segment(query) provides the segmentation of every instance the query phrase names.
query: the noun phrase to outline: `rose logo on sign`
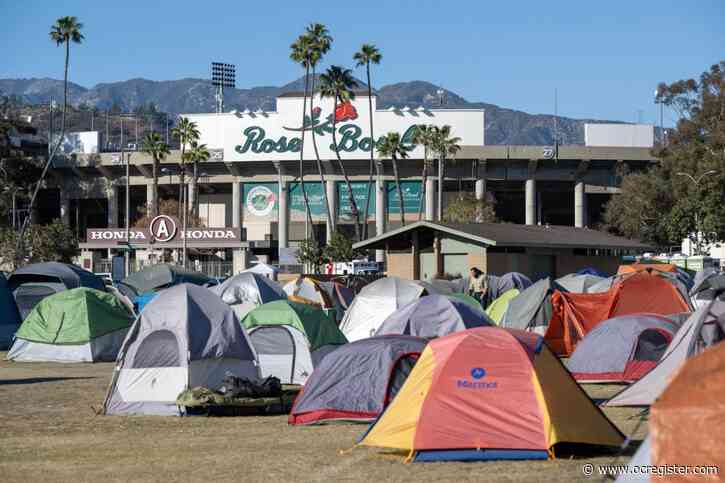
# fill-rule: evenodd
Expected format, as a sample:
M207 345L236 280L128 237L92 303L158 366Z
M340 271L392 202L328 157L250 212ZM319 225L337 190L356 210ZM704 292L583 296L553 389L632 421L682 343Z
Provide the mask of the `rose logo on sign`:
M272 190L265 186L256 186L249 191L247 195L246 204L247 209L252 215L260 217L268 216L273 211L276 199L276 195Z
M149 225L149 229L152 240L159 242L167 242L171 240L176 236L177 230L177 225L175 220L169 216L165 215L159 215L152 219Z

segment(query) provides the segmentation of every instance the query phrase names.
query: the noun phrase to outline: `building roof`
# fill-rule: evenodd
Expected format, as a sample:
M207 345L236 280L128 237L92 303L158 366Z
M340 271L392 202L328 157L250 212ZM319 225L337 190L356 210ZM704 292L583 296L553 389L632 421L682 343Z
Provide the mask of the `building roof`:
M652 247L638 241L587 228L580 228L568 226L546 225L526 225L503 223L471 223L467 224L437 223L426 221L419 221L390 231L384 234L353 244L356 249L384 248L386 242L401 236L406 236L414 230L432 230L446 233L452 236L474 242L483 245L501 247L530 247L604 249L626 249L645 250Z
M297 98L301 98L305 95L303 91L290 91L277 95L277 98L288 98L292 97ZM352 90L356 97L368 97L368 92L367 88L363 89L354 89ZM373 97L377 97L375 90L373 90ZM307 95L309 96L309 92Z

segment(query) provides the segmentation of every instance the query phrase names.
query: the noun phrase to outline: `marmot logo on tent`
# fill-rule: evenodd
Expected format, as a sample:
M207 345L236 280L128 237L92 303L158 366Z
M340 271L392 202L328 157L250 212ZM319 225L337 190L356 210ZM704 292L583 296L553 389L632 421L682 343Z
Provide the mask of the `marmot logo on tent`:
M487 375L486 369L479 367L475 367L470 370L470 375L473 380L459 379L456 384L458 388L473 389L497 389L497 381L479 381Z

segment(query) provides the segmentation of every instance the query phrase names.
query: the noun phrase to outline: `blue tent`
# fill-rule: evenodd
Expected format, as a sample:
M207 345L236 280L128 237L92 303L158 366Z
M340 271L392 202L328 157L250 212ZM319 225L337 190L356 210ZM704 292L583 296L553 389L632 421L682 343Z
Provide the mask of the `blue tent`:
M578 275L592 275L600 277L605 278L609 277L609 275L603 272L591 267L587 267L579 270L575 273Z
M136 313L140 313L146 305L158 295L158 292L146 292L134 298L134 306Z
M15 300L4 276L0 274L0 350L5 350L9 348L15 333L21 324L20 316L16 305Z

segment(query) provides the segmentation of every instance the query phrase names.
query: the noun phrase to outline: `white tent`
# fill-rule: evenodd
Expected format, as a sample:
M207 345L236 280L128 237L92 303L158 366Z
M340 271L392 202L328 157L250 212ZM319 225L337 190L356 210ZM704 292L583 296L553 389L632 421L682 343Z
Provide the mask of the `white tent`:
M239 273L249 272L256 273L264 276L268 278L277 281L278 268L268 264L260 262L251 267L244 270Z
M346 312L340 326L342 332L350 342L366 338L372 337L388 316L401 307L417 299L425 293L425 289L417 283L395 277L387 277L375 281L364 287L354 299L350 307Z
M145 307L132 326L118 356L117 363L104 405L104 414L134 414L181 415L183 410L175 403L179 394L190 388L201 386L214 390L219 388L227 374L254 379L259 377L256 354L245 331L230 307L208 289L190 284L180 284L162 291Z
M650 481L650 475L643 470L651 465L650 437L648 435L644 441L643 441L630 461L628 465L628 472L620 474L615 483L640 482Z
M250 330L249 337L258 355L261 377L273 376L279 378L282 384L304 384L313 371L313 362L308 339L300 330L288 325L272 325L268 326L257 326Z

